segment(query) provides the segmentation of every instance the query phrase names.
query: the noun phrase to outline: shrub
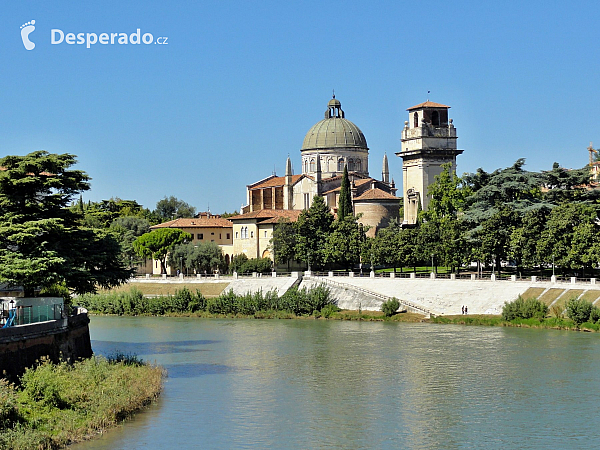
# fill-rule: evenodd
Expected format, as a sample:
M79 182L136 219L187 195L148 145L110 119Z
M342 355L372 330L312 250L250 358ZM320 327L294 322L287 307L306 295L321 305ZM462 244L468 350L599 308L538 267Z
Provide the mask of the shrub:
M320 313L322 317L326 318L330 318L334 314L342 310L337 305L333 304L329 304L327 305L321 309Z
M517 299L512 302L506 302L502 311L502 317L504 320L511 321L517 319L529 319L533 318L542 320L547 315L548 311L548 306L537 299L533 298L529 298L525 300L519 295Z
M589 321L593 310L596 309L591 303L585 300L578 300L575 298L571 298L567 303L566 307L567 311L567 316L571 319L578 325ZM598 312L594 310L594 317L598 317Z
M386 317L390 317L394 315L397 311L399 309L400 305L399 301L395 297L391 299L382 303L381 307L381 311L383 312Z
M240 271L243 273L255 272L260 273L268 273L272 271L272 262L270 258L253 258L249 259L241 265Z

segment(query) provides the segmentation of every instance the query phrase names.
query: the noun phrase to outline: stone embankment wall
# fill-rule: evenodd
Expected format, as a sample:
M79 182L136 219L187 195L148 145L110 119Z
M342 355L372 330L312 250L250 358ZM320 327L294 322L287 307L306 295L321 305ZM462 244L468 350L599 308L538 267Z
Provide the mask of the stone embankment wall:
M72 362L80 358L87 358L92 356L92 351L89 330L89 320L86 309L78 308L77 314L68 318L0 329L0 370L4 377L14 380L23 373L27 367L31 367L39 359L46 356L55 363L61 360Z
M352 310L379 310L382 303L394 296L400 301L403 309L423 314L448 315L461 314L461 306L467 306L469 314L501 314L504 303L512 301L532 288L540 292L540 297L547 291L555 290L561 291L560 298L581 297L600 305L600 284L595 284L595 280L583 282L572 278L570 282L526 281L479 279L416 278L353 276L309 276L305 274L300 283L300 288L324 284L328 287L341 308ZM233 277L221 277L216 281L203 280L194 280L198 282L224 282L229 284L225 290L232 290L237 294L244 294L261 290L265 292L276 290L280 296L298 281L299 274L294 272L292 276ZM155 279L155 282L181 283L190 281L181 279L169 281Z
M396 297L399 301L414 305L432 314L439 315L448 315L461 314L462 305L467 306L469 314L501 314L504 303L515 300L519 295L523 295L529 288L537 288L541 290L558 289L565 290L562 298L569 298L571 292L578 297L589 291L597 292L600 298L600 285L587 283L560 283L504 280L500 281L463 279L457 280L444 279L406 278L333 277L311 277L312 282L322 282L326 283L329 278L348 287L353 287L370 291L386 298ZM345 296L336 290L336 296L341 294L340 303L341 307L349 309L358 309L358 302L360 297ZM366 308L363 304L362 309L379 309L383 299L378 302L371 302Z

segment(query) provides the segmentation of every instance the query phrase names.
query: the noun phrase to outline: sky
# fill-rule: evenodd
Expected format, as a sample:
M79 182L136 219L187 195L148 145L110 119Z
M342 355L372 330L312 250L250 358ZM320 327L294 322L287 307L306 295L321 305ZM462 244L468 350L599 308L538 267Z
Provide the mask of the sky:
M380 179L383 154L388 153L391 175L401 188L400 134L409 108L428 99L449 106L463 154L457 158L457 172L491 171L512 165L518 158L526 158L526 170L549 170L555 161L568 168L582 168L589 160L587 148L591 140L600 147L600 101L599 40L600 3L592 1L402 1L156 1L4 1L0 24L0 156L25 154L36 150L77 155L77 167L91 175L91 190L84 193L84 200L98 201L114 197L135 200L151 209L165 196L175 196L202 211L231 212L246 202L245 186L273 174L284 175L286 158L290 155L296 173L300 173L300 147L309 128L322 119L333 89L347 117L363 131L370 149L369 174ZM107 32L107 44L91 43ZM137 30L148 43L135 44ZM127 44L117 43L122 32L127 34ZM36 47L27 51L22 35ZM76 34L72 44L67 43L68 33ZM83 44L77 44L77 33L83 33Z

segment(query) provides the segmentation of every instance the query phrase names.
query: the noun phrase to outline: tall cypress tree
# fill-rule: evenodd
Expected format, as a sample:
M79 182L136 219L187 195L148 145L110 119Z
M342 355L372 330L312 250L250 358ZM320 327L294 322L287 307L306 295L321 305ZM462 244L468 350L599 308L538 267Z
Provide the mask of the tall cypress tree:
M340 195L338 203L338 211L337 209L338 220L341 220L348 215L350 215L353 213L352 208L352 202L351 197L350 184L348 176L347 166L345 165L341 183Z

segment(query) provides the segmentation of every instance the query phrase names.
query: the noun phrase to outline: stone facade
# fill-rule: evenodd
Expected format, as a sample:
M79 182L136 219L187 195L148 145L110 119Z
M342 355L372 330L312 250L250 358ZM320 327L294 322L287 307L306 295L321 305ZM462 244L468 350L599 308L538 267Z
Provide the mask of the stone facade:
M264 209L232 217L234 241L233 242L233 255L244 254L250 259L268 257L273 259L270 247L270 241L272 237L273 229L280 219L285 219L294 222L298 219L301 210L284 210Z
M409 108L409 120L405 122L401 140L402 148L396 155L402 158L403 166L404 223L411 225L416 223L419 206L424 210L428 208L429 200L427 192L429 186L442 171L442 164L452 163L452 170L456 170L456 156L464 151L457 149L457 141L456 130L451 119L447 118L449 106L428 101Z
M222 249L226 262L229 263L234 254L233 243L233 223L226 219L221 218L221 216L208 213L200 213L196 218L181 218L159 224L151 227L151 230L162 228L176 228L188 233L192 236L192 243L209 242L215 242ZM153 260L151 273L157 275L162 274L159 260ZM167 266L167 275L172 275L174 270Z

